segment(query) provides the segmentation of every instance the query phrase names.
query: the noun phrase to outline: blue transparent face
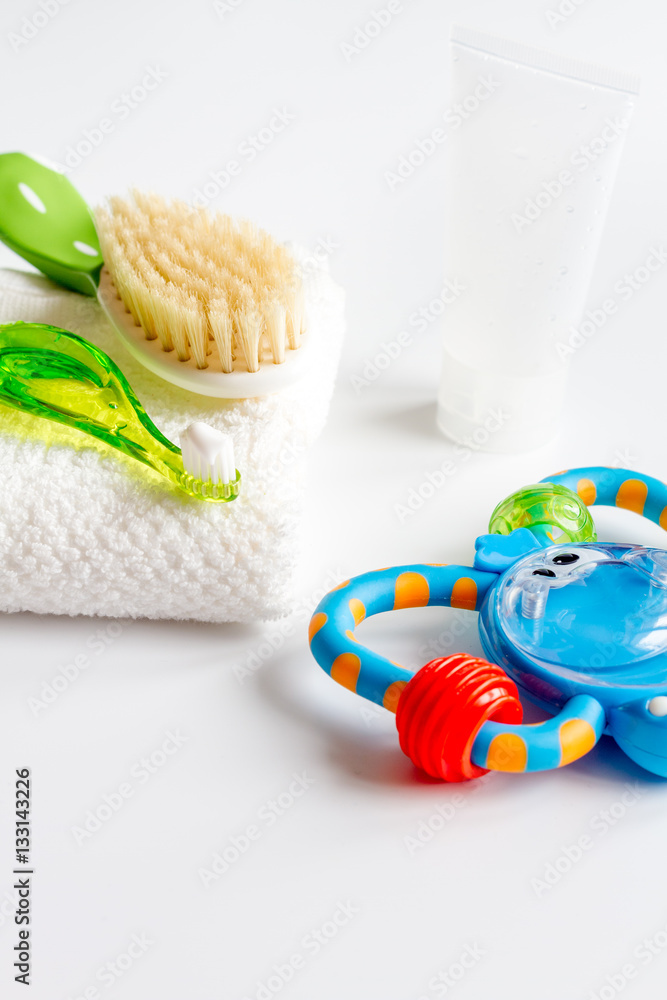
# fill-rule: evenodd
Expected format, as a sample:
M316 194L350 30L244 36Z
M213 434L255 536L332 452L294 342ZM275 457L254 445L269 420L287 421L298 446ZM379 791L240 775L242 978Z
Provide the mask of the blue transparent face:
M653 686L667 681L667 657L658 655L667 653L667 551L634 545L590 543L579 545L558 545L532 553L517 562L502 579L495 597L500 626L509 642L527 656L558 673L606 685Z

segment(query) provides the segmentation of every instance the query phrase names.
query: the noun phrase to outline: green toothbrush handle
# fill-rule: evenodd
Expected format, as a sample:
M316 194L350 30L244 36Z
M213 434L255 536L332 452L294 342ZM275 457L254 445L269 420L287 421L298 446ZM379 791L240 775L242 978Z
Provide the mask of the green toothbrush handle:
M181 451L165 438L149 418L120 370L106 354L82 338L58 328L41 324L17 323L0 326L0 400L14 407L74 427L103 441L160 471L164 462L178 460Z
M81 293L96 296L103 261L95 226L90 209L66 176L21 153L0 154L0 239L11 249L56 282Z
M222 501L234 498L238 492L238 482L216 488L187 474L184 469L181 450L162 435L150 419L119 368L106 354L83 338L62 329L42 324L22 322L0 326L0 401L14 408L70 426L93 436L160 473L188 494L205 499Z

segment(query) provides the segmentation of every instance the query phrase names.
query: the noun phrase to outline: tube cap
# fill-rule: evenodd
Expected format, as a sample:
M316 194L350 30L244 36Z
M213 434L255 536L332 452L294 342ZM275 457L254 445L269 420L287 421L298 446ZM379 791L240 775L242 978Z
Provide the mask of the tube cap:
M437 409L437 426L447 436L456 442L473 448L492 452L507 453L527 451L547 445L558 434L566 389L567 371L565 366L552 373L532 376L514 375L471 368L446 351L444 359Z

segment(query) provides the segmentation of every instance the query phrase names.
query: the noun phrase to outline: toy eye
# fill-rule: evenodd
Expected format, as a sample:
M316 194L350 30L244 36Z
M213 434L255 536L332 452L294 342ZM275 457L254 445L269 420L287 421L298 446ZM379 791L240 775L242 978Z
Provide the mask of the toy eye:
M544 568L540 568L533 571L532 575L548 577L553 578L556 576L555 572L549 569Z
M553 557L552 562L557 565L569 565L579 560L579 555L575 553L562 553Z

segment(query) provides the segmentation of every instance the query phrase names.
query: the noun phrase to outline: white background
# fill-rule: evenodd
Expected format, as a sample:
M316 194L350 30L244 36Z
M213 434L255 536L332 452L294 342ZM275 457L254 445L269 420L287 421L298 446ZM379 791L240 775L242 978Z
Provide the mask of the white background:
M667 943L664 883L667 787L630 763L607 738L584 760L561 771L524 777L493 775L481 786L449 787L421 780L398 747L392 716L373 711L322 674L308 653L304 626L318 591L359 571L406 561L469 562L493 505L509 491L568 466L615 463L666 477L664 377L667 271L659 271L575 357L561 440L537 453L510 458L474 453L462 461L434 428L439 326L435 322L375 381L355 393L351 380L442 288L442 163L438 153L393 193L383 174L441 119L449 93L448 30L452 20L642 74L642 95L632 124L589 297L593 307L667 235L666 208L664 6L656 0L584 0L556 27L546 19L559 0L463 2L405 0L389 26L363 50L348 59L340 48L384 1L242 0L220 16L209 1L71 0L17 52L10 39L39 8L36 0L9 0L1 13L2 149L35 151L58 161L106 116L115 128L72 172L73 181L91 203L134 184L189 197L282 107L295 119L216 199L213 207L252 216L277 235L312 247L333 241L330 269L348 292L348 336L329 424L311 459L300 607L291 625L249 627L140 622L129 624L56 701L35 717L28 700L90 644L106 622L14 615L3 619L0 715L0 989L3 996L55 1000L86 996L122 1000L226 1000L282 995L288 1000L410 1000L446 995L443 977L468 947L481 956L447 995L476 1000L490 996L526 1000L664 996L667 950L642 959L645 938ZM34 982L29 991L12 983L12 812L14 768L34 769ZM416 668L434 655L424 646L479 651L474 618L460 611L407 612L362 625L364 639ZM401 522L394 507L448 458L458 471L421 509ZM597 515L602 538L660 541L659 531L630 514L610 510ZM79 846L72 830L127 780L134 793L103 827ZM198 872L252 823L262 835L206 889ZM168 77L123 120L111 109L149 68L158 66ZM534 882L585 834L593 844L551 889L539 892ZM314 783L271 825L257 813L304 772ZM170 730L188 738L144 784L132 767L159 748ZM125 953L134 933L153 942L111 986L97 971ZM341 912L340 901L355 912L318 953L307 935ZM242 683L234 671L270 639L281 647ZM260 987L297 953L303 965L276 995ZM418 850L405 840L431 821L437 832ZM601 812L611 809L620 819L604 833ZM455 814L446 825L433 817L449 802ZM617 971L628 962L636 972L626 984ZM3 247L0 265L22 266ZM620 806L630 784L633 805Z

